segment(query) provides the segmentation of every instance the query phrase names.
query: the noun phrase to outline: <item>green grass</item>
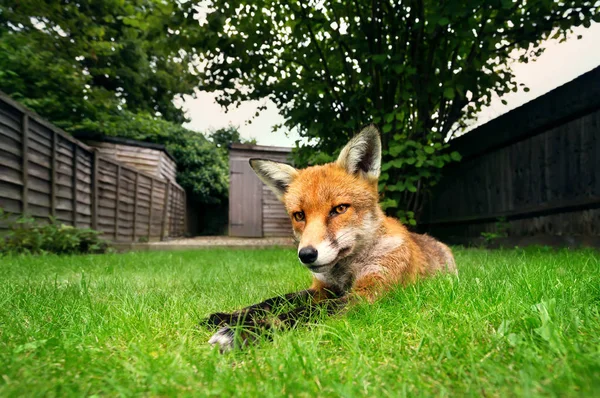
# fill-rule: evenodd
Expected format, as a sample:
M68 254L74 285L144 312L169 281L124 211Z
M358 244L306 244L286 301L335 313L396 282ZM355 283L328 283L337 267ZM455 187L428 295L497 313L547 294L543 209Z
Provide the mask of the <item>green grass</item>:
M61 257L48 256L0 258L0 396L41 395L89 395L340 396L467 395L503 396L510 395L590 396L600 394L600 257L596 251L555 251L538 249L494 251L456 249L459 277L441 276L393 292L374 305L358 305L342 316L330 318L313 326L276 334L273 341L263 341L247 350L221 355L206 344L211 331L196 327L198 320L214 311L233 310L271 296L305 288L311 279L290 250L216 250Z

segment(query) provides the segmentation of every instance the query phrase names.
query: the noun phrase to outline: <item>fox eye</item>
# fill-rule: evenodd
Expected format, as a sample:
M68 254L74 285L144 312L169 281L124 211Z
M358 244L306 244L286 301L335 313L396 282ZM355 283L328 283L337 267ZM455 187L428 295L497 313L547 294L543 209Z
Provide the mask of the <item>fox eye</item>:
M340 204L342 205L335 206L330 213L331 216L333 216L345 213L347 210L349 206L350 205L344 204Z
M305 217L305 216L304 212L300 211L301 212L297 212L293 213L293 216L295 220L299 222L304 221Z

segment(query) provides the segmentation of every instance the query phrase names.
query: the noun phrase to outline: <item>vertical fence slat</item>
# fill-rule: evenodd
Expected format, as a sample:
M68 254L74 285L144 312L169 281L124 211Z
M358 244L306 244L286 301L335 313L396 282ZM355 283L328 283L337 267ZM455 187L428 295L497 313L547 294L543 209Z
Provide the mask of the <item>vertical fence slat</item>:
M169 196L168 211L169 216L168 217L168 227L167 236L170 236L169 237L174 235L173 230L173 224L176 220L175 221L174 209L174 205L176 198L176 189L172 188Z
M187 195L185 190L183 190L183 236L186 236L188 231L187 224Z
M178 189L177 191L177 195L176 202L175 207L176 205L176 220L175 231L176 237L180 235L180 215L181 209L180 210L181 197L181 193Z
M173 217L172 229L172 233L175 237L177 234L177 220L178 214L177 210L178 196L178 191L175 190L173 193L173 198L171 208L172 213Z
M115 207L114 230L114 240L117 241L118 239L119 220L120 198L120 188L121 170L121 166L117 164L116 183L116 202Z
M78 146L73 143L73 149L72 153L73 157L72 164L72 202L73 222L73 226L76 227L77 225L78 214L77 209L77 167L78 159L77 161L78 153Z
M167 180L163 204L163 210L161 230L161 240L164 240L167 234L167 230L168 226L167 220L169 215L169 204L171 201L169 200L170 196L170 182L171 181Z
M175 200L174 195L175 197L176 193L174 189L171 189L170 196L169 194L168 211L168 227L167 236L172 236L173 234L173 224L175 220L174 213L174 206Z
M183 219L184 210L183 206L183 202L184 194L183 190L180 190L179 195L179 235L182 236L184 232Z
M22 117L21 134L22 132L22 178L23 182L22 189L22 211L25 215L28 211L28 197L29 175L29 117L25 112Z
M135 174L134 185L133 212L133 220L132 224L133 229L132 234L132 241L135 242L136 238L137 221L138 203L138 196L139 174L137 171Z
M96 230L98 227L98 169L98 153L95 148L91 153L91 166L92 170L91 181L91 219L92 229Z
M56 190L57 158L57 154L58 136L55 130L52 131L51 154L51 179L50 206L50 210L52 217L56 217Z
M154 178L150 178L150 184L149 205L149 211L148 230L147 234L148 236L148 240L152 239L151 238L152 217L153 215L153 204L152 199L153 201L154 185Z

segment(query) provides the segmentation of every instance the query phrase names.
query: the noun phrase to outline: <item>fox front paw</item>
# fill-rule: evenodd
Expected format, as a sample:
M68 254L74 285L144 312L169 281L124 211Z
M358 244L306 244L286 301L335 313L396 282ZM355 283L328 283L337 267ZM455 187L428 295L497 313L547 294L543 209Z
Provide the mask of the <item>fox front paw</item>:
M217 344L221 353L227 352L231 350L235 347L235 331L228 327L222 327L209 339L208 343L214 346Z

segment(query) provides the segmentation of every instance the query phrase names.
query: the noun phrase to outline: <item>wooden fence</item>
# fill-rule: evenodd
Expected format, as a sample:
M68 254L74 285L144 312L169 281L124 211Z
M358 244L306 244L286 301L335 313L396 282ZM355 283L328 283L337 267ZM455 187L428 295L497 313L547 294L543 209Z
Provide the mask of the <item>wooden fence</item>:
M499 228L507 228L511 236L540 236L565 237L567 242L591 238L595 242L600 235L600 67L498 118L451 142L451 149L459 151L463 157L462 161L445 169L442 181L436 188L423 215L422 228L438 237L457 242L471 241L485 233L497 233Z
M163 180L101 155L95 150L83 144L0 92L0 207L11 214L27 214L41 220L47 220L50 215L63 223L83 228L92 228L102 232L104 238L121 242L133 242L146 239L153 240L184 235L185 215L185 191L175 183Z

